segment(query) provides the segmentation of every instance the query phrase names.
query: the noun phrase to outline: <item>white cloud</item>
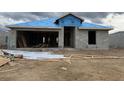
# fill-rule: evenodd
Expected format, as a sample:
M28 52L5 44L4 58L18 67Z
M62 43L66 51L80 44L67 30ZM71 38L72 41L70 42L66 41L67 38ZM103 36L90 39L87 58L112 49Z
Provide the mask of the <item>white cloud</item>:
M87 22L92 23L92 21L90 19L84 18L85 20L83 21ZM83 18L82 17L82 19L83 19Z
M110 14L105 18L102 19L103 24L106 24L110 26L113 26L114 30L111 30L110 33L119 32L120 31L124 31L124 14L118 14L112 13Z
M2 16L0 16L0 25L3 26L13 24L24 22L23 20L19 20L17 21L11 18L6 17Z

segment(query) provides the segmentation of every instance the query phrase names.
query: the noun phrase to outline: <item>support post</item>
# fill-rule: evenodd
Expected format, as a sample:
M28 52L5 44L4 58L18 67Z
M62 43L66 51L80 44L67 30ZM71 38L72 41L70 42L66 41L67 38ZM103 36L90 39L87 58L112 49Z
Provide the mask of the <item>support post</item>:
M17 36L17 31L15 30L13 30L9 32L9 37L8 48L11 49L16 49L16 36L17 38L16 34Z
M58 45L59 43L59 48L64 48L64 27L62 27L62 28L59 32L59 42Z

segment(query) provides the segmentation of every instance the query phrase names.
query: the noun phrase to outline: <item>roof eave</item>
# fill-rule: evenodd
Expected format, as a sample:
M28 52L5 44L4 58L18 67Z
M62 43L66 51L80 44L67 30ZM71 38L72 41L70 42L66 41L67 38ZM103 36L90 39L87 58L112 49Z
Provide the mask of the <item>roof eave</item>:
M11 29L22 28L40 28L53 29L61 29L61 27L46 27L36 26L38 27L34 26L36 27L30 26L5 26Z
M85 28L79 27L80 30L108 30L106 31L110 30L113 30L113 28Z

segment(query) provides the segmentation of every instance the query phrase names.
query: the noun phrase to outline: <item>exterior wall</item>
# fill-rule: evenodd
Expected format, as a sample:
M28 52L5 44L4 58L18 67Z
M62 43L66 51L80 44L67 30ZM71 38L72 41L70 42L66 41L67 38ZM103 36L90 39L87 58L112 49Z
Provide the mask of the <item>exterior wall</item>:
M88 48L88 31L84 30L83 31L79 31L78 28L75 28L75 48L79 49L83 49Z
M75 33L73 42L72 43L74 42L74 48L81 49L108 49L109 47L109 42L108 31L96 31L96 45L89 45L88 42L88 30L79 30L76 26L74 33ZM14 30L13 30L9 32L9 37L8 48L11 49L16 49L16 37L17 33L16 35L17 32ZM62 30L59 30L59 48L64 48L64 28L60 29Z
M8 48L11 49L16 49L16 30L11 30L9 33Z
M99 49L109 49L109 38L108 31L95 31L97 32L96 35L96 41L97 45L96 48Z
M109 47L109 42L108 31L96 31L96 45L89 45L88 42L88 30L80 30L76 29L75 34L75 48L82 49L108 49Z
M0 33L0 48L7 48L7 44L8 40L7 41L8 37L8 32L3 31L1 32Z
M124 32L118 32L116 33L110 34L109 37L110 48L124 48L124 40L123 42L124 38Z

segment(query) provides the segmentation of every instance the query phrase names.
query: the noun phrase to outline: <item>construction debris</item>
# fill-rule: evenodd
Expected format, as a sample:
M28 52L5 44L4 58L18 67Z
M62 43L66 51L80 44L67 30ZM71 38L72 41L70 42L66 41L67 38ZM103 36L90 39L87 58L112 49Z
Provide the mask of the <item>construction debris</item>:
M14 56L14 55L5 51L1 50L1 51L5 57L6 56L9 57L10 56Z
M10 61L10 60L6 58L0 57L0 67L4 65L9 63Z
M49 45L47 44L40 44L33 46L33 48L48 48Z
M15 66L17 64L13 62L9 62L10 67L11 66Z
M65 67L61 67L62 70L66 71L68 69Z
M6 51L1 50L1 52L4 54L1 56L4 56L10 59L10 61L14 61L15 58L23 58L23 55L21 54L13 54Z
M19 59L23 58L23 55L21 54L15 54L14 57L17 58L21 58Z
M54 59L65 58L64 55L54 54L53 54L49 52L34 52L26 51L12 50L3 50L10 54L13 54L15 59L15 56L16 58L18 54L18 57L22 57L23 55L23 58L28 59L40 60L49 59Z

